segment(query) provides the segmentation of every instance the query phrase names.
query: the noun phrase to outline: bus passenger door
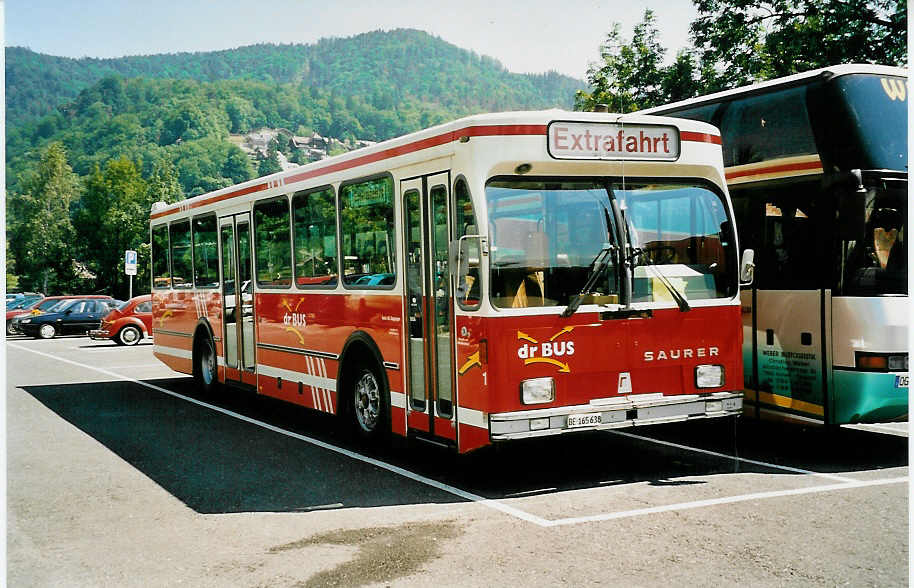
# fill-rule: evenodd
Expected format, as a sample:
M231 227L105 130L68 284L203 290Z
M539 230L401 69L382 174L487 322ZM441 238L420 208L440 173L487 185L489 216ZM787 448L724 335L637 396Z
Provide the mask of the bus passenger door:
M456 441L456 430L453 421L455 403L452 378L453 348L452 326L453 322L452 288L449 264L450 206L448 173L440 173L401 182L401 190L404 212L404 232L406 259L405 306L407 341L406 355L407 359L407 416L409 428Z
M220 218L220 238L222 257L223 333L226 380L253 386L256 384L254 346L253 288L251 258L251 242L249 213Z

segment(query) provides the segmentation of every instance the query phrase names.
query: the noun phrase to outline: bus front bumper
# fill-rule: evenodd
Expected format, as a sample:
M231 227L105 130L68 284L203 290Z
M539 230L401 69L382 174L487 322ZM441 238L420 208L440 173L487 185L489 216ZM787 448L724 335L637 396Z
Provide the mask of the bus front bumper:
M741 414L743 405L743 392L716 392L711 394L666 396L662 394L644 394L593 400L588 404L489 414L490 435L493 441L526 438L591 430L600 430L676 422L689 420L735 416Z

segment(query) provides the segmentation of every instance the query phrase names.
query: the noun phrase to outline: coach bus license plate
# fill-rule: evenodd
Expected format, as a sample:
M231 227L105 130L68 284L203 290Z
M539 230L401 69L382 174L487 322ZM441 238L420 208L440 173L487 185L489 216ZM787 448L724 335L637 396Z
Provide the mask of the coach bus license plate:
M909 387L909 375L896 375L895 380L895 388Z
M585 413L583 414L575 414L567 416L567 428L572 428L596 425L602 424L602 413Z

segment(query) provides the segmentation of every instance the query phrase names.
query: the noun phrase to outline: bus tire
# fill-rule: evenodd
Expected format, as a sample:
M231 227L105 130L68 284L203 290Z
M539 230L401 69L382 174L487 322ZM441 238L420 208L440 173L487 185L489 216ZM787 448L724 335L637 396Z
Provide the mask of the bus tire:
M193 376L196 384L203 394L209 395L216 391L219 383L218 380L217 363L215 347L211 337L207 333L197 337L194 345L193 360Z
M349 405L351 409L353 427L358 437L365 441L377 441L388 437L390 429L389 422L389 394L386 388L384 379L375 362L371 361L360 361L357 365L348 390L349 400Z

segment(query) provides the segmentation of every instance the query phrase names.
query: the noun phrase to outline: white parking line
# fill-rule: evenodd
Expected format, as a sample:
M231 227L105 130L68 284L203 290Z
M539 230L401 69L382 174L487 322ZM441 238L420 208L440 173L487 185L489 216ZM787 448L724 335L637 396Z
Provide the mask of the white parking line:
M623 436L637 439L692 452L700 453L722 458L730 459L774 469L777 469L801 474L821 477L842 482L856 482L856 479L841 476L786 466L724 454L712 451L646 437L616 430L610 430L611 433Z
M551 527L612 520L644 515L684 510L726 504L732 504L740 502L834 491L907 482L909 477L901 477L887 479L851 482L794 489L754 493L689 502L672 504L646 508L587 516L550 520L546 526Z
M460 489L414 473L399 467L302 435L289 431L226 409L191 398L164 388L107 370L14 344L7 343L12 347L66 363L101 373L120 381L130 382L215 411L280 434L300 440L316 446L377 467L464 499L538 525L544 527L549 526L549 521L505 504Z
M879 423L877 424L864 424L842 425L843 428L853 429L904 437L909 437L909 423Z
M672 504L618 512L549 520L492 499L488 499L401 468L306 436L295 433L220 407L117 373L11 343L6 343L11 347L104 374L119 381L130 382L197 405L286 436L291 437L379 468L508 515L544 527L554 527L619 519L631 517L749 501L843 490L908 482L908 476L885 479L862 481L796 468L752 460L622 432L612 431L617 434L672 447L745 462L807 475L824 477L838 480L842 483L787 490L754 493L704 500Z

